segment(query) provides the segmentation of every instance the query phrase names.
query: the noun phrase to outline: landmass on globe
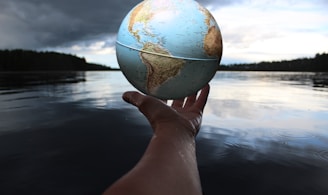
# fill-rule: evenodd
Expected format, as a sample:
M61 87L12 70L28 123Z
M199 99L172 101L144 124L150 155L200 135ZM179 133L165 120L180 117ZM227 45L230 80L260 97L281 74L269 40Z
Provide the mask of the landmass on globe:
M207 74L209 74L204 82L208 82L214 75L213 71L216 70L222 55L222 38L221 33L213 16L208 10L193 0L184 0L180 1L174 0L145 0L132 9L123 22L119 32L122 38L119 37L118 42L121 46L127 47L131 50L137 51L140 59L146 69L145 88L146 93L157 96L160 87L181 76L182 71L190 71L185 67L191 63L190 68L198 64L204 68L210 67ZM191 9L196 9L200 17L193 19L188 18L188 14ZM200 29L195 29L199 32L194 32L189 27L200 25ZM178 20L187 21L183 26L179 25ZM182 9L181 5L189 6L190 10L186 10ZM182 40L186 39L184 36L188 36L187 41L179 42L179 36ZM134 76L132 73L125 73L125 77ZM123 64L122 67L123 72L129 65ZM206 60L213 61L217 60L216 66L211 62L206 62ZM194 72L201 74L207 72L202 70ZM131 41L127 44L121 43L120 41ZM134 38L135 42L129 40L131 35ZM166 36L175 33L173 37ZM128 79L133 85L133 79ZM197 84L198 89L203 84ZM140 66L135 70L141 71ZM189 84L196 83L195 79ZM186 55L177 55L177 53L182 53ZM193 39L192 36L197 36L197 39ZM199 79L206 78L200 75ZM203 65L201 62L194 63L197 61L203 61ZM206 66L204 64L213 64Z
M181 59L177 59L166 56L171 56L171 54L163 48L162 48L158 45L156 45L152 43L146 43L144 46L143 50L151 53L144 52L140 52L140 56L142 61L143 61L147 68L147 91L150 93L156 93L157 88L170 79L178 75L181 69L185 63L185 61ZM159 54L163 54L165 56L157 55Z

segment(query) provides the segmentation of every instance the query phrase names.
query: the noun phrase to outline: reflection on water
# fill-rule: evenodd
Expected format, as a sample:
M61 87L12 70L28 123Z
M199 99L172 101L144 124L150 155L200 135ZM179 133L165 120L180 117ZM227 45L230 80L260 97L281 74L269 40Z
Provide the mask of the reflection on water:
M211 92L205 112L202 131L199 138L212 142L212 135L225 135L230 139L218 141L228 145L241 144L247 146L263 148L263 143L257 140L277 141L292 146L318 145L325 152L328 146L327 140L328 136L327 130L328 124L328 73L277 72L218 72L211 82ZM124 78L120 72L62 72L52 73L0 73L0 109L8 114L16 110L42 107L46 104L57 102L73 102L85 107L109 109L131 108L121 100L121 95L125 91L134 89ZM9 127L17 126L17 118L10 117L6 118L2 125L8 125L3 129L13 129ZM29 119L22 118L23 124L28 123ZM318 154L327 154L324 152L314 151ZM39 116L33 118L43 118Z
M309 159L324 160L324 163L328 163L327 153L328 149L328 91L325 84L328 80L327 73L298 73L264 72L253 72L249 73L239 72L234 73L228 72L224 72L216 75L212 85L211 97L205 110L204 125L203 131L200 135L200 139L208 143L225 143L225 147L215 147L221 150L227 150L232 146L241 146L245 148L250 148L262 155L265 153L272 157L276 156L290 158L290 153L298 156L305 157ZM318 86L317 83L319 77L321 80L320 90L317 90ZM213 138L213 134L218 135L221 139L217 142L218 137ZM213 159L222 157L213 155ZM286 149L286 151L280 151L279 148ZM291 162L287 158L285 162Z
M13 72L7 72L3 73L0 73L0 89L1 91L19 88L23 88L27 86L38 85L55 84L74 83L81 82L85 81L85 72L17 72L19 73Z
M208 194L218 194L217 181L228 183L230 177L232 183L241 180L240 185L257 186L267 186L259 180L269 182L277 182L270 187L277 185L282 188L290 188L302 194L307 194L300 186L307 186L315 192L328 192L325 182L328 178L328 73L276 72L218 72L211 82L211 92L204 114L202 129L197 137L198 147L197 153L204 190ZM88 111L93 110L111 111L122 114L112 121L110 116L104 121L119 123L129 132L131 140L140 139L150 135L141 133L137 136L136 126L145 128L149 126L143 117L133 107L121 101L121 96L124 91L135 90L126 80L120 72L71 72L67 73L0 73L0 135L12 132L60 126L64 126L72 120L82 121L99 121ZM290 181L282 179L280 181L272 177L304 178L304 182L300 179L296 183L299 187L279 185ZM97 130L109 131L107 125L103 122L97 122ZM72 112L76 107L80 108L78 112ZM313 179L306 183L305 178ZM259 174L260 170L267 174ZM223 189L227 192L232 189Z

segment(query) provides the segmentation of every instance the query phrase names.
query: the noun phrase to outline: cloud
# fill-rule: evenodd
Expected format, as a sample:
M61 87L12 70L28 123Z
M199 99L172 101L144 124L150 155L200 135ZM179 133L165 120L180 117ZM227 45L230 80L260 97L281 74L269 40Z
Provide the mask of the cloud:
M131 8L141 1L131 0L97 0L91 1L69 0L31 0L27 1L15 0L0 0L0 38L1 36L0 48L34 48L66 46L74 45L76 42L92 40L98 40L116 33L122 20ZM223 5L228 5L231 1L225 0L216 1L210 0L199 0L200 3L204 5L218 4Z
M207 7L215 17L222 31L224 44L223 62L234 62L272 60L280 58L287 59L307 55L313 55L317 52L328 51L328 16L326 12L328 5L327 0L300 1L292 0L198 0L198 2ZM19 48L40 50L44 49L60 51L84 56L93 61L97 61L97 56L101 58L101 63L105 63L106 55L113 55L109 58L114 59L116 34L121 22L130 9L142 0L97 0L91 1L69 0L0 0L0 49L8 49Z
M224 49L223 61L233 59L237 62L250 62L289 59L300 57L313 57L315 53L320 53L328 50L328 18L324 8L322 8L322 1L318 0L316 3L305 1L260 1L250 0L250 1L226 7L223 9L214 10L213 13L219 23L223 35Z
M227 0L197 0L201 5L209 7L208 6L212 7L211 6L211 5L216 7L221 6L223 7L224 6L230 5L242 2L245 0L233 0L235 1Z
M68 1L64 0L32 0L28 1L12 0L0 0L0 35L2 40L0 43L0 48L29 48L52 47L67 45L71 45L80 41L96 40L116 32L122 19L126 14L138 1L132 0L127 1L115 0L102 0L86 1L72 0Z

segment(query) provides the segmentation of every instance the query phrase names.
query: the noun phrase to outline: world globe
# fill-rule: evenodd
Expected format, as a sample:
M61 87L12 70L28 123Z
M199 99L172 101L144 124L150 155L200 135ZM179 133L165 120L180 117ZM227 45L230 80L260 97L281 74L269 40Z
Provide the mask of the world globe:
M118 32L116 44L116 50L117 60L122 72L127 79L135 88L144 93L162 99L180 99L196 93L210 81L214 76L218 68L222 54L222 36L218 25L211 13L197 2L192 0L145 0L134 7L126 16L122 22Z

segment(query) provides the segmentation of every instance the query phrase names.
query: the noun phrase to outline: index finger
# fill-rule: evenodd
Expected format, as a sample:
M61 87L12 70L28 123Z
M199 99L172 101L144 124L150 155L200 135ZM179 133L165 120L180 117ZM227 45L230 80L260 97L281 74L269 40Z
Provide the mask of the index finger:
M210 89L210 87L208 83L205 87L203 87L198 98L197 99L194 105L196 108L203 111L204 108L207 102L208 97Z

